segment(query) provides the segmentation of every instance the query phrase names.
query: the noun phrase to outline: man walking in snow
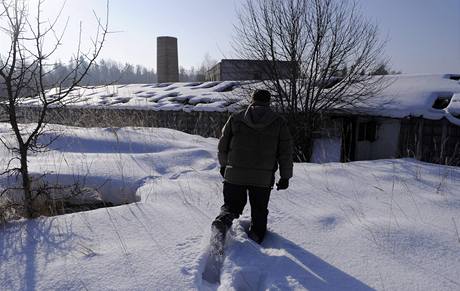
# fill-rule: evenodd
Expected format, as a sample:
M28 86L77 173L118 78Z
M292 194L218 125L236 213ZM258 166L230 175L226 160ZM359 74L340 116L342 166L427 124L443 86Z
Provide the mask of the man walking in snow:
M289 180L292 176L293 162L292 158L293 152L292 140L285 119L270 109L270 93L265 90L256 90L252 96L252 101L247 109L234 113L228 120L222 130L222 134L218 146L218 155L221 168L220 172L224 179L223 193L224 197L224 204L221 208L221 211L212 224L213 230L217 230L224 235L231 225L233 220L241 215L246 204L248 193L251 209L251 223L248 236L259 244L263 241L267 227L268 204L271 190L275 181L275 172L279 167L280 173L280 179L276 185L278 190L288 189Z

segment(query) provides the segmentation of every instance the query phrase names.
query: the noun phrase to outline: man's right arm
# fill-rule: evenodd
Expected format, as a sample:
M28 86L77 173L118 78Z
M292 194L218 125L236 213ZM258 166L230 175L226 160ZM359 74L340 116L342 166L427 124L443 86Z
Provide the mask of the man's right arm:
M232 136L232 130L231 125L232 121L232 117L231 115L222 129L222 133L218 144L218 156L219 162L221 167L226 167L227 165L227 161L230 144Z

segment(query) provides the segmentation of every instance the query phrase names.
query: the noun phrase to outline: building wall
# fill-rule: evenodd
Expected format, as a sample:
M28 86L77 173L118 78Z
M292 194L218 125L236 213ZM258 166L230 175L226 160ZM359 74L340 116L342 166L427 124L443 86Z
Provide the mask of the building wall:
M409 118L399 119L379 117L350 116L343 116L342 139L342 149L341 158L342 162L365 160L401 158L408 157L431 163L460 166L460 126L456 126L445 119L437 120L429 120L421 118ZM368 123L375 124L375 140L368 140L366 135L362 138L363 129Z
M362 117L347 117L324 118L321 130L315 133L313 151L317 162L337 162L340 156L340 161L368 160L407 157L411 157L428 162L460 166L460 127L452 124L445 120L425 120L420 118L402 119ZM72 108L52 108L49 112L46 122L73 126L88 127L161 127L179 130L187 133L200 135L206 137L220 137L222 128L231 113L225 112L202 112L162 111L123 109L91 108ZM374 141L358 140L360 126L369 122L376 122L376 132ZM36 122L40 110L36 107L18 108L18 114L22 123ZM350 124L354 124L350 133L345 130ZM347 152L352 148L353 157Z
M216 64L216 65L206 72L206 80L209 81L221 81L221 63Z
M321 119L321 125L320 129L313 134L312 151L311 162L315 163L319 163L340 162L342 159L342 138L343 120L337 117L331 118L324 115Z
M222 128L229 117L230 113L226 112L195 112L173 111L136 110L132 109L114 109L92 108L51 108L48 113L47 120L45 120L49 123L83 127L158 127L169 128L179 130L187 133L199 135L206 137L220 137ZM18 116L22 117L20 122L25 123L34 123L38 118L40 111L38 107L27 107L23 108L18 108Z
M243 60L224 60L219 63L207 72L207 81L227 81L250 80L266 80L272 77L270 73L272 63L269 61ZM280 73L280 77L288 76L291 62L280 62L282 61L276 63L277 69Z
M388 118L364 118L362 117L357 120L356 132L355 134L356 138L355 153L354 159L358 161L361 160L369 160L380 159L397 158L399 155L399 144L400 124L400 120ZM360 133L359 135L360 128L369 124L370 123L375 123L376 128L374 141L368 140L359 140Z
M460 127L451 123L447 119L435 120L428 120L420 118L406 118L401 121L400 150L402 156L412 157L427 162L460 166Z
M341 155L342 139L339 137L327 137L323 138L315 138L313 141L313 145L311 161L313 163L322 163L339 162L342 160Z

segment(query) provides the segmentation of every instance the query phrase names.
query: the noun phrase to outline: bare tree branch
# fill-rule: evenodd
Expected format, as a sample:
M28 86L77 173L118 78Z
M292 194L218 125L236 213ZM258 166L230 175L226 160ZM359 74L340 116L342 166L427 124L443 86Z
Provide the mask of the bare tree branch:
M47 146L53 142L57 136L44 143L39 139L46 132L47 116L50 107L63 106L63 101L79 84L88 73L91 66L95 64L105 42L108 31L108 14L109 2L107 1L107 11L105 24L95 13L98 29L97 34L92 42L92 49L86 53L81 53L82 33L80 29L77 53L74 57L74 65L70 73L64 76L54 84L50 84L46 79L49 72L49 61L60 47L68 25L68 17L62 30L57 32L56 27L62 15L65 4L64 2L57 15L50 20L44 22L42 16L44 0L38 0L34 19L30 16L29 5L26 0L0 0L2 9L0 13L0 31L10 37L9 51L3 56L0 52L0 89L5 91L6 97L0 100L1 109L5 110L15 138L16 145L10 147L4 140L0 142L16 156L6 165L5 173L20 173L25 197L25 208L29 217L34 215L31 203L35 197L31 185L32 181L28 169L28 154L32 152L36 153L46 151ZM34 95L40 102L40 114L34 126L23 128L19 125L18 110L24 99ZM57 94L47 94L49 87L57 84ZM20 167L12 168L12 161L19 161ZM45 43L48 48L45 52Z
M260 67L270 78L262 83L273 92L277 109L286 114L293 128L299 153L308 161L311 151L312 133L319 128L319 121L324 113L344 108L350 108L365 101L383 88L382 78L368 76L365 72L372 72L385 61L382 53L385 42L379 40L377 26L371 23L361 14L355 0L246 0L238 14L238 22L235 26L234 49L242 59L263 60L272 65ZM279 60L290 63L288 72L282 70L278 65Z

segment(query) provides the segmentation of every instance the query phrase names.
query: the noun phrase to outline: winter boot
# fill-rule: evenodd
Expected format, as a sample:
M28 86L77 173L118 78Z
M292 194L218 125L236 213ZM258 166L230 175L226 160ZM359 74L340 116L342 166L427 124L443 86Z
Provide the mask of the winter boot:
M254 232L253 230L249 230L248 235L249 238L259 244L261 244L263 240L263 237L261 237Z
M212 224L211 229L211 236L210 240L211 252L216 255L223 255L224 250L224 246L227 229L227 226L223 222L219 220L215 220Z

